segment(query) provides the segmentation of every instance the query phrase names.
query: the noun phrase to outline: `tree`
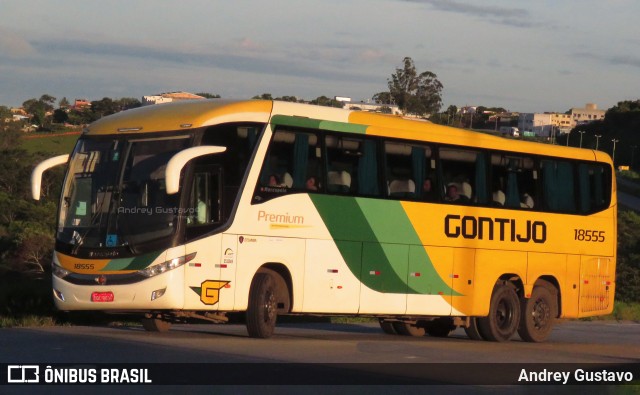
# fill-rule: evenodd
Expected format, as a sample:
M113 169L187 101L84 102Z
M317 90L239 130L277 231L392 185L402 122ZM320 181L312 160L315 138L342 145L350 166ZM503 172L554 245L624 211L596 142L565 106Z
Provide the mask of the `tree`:
M380 92L373 95L372 100L377 104L394 104L393 99L390 93L388 92Z
M221 98L221 96L217 94L213 94L204 92L200 93L196 93L196 95L204 97L208 99Z
M44 94L38 99L33 98L23 102L23 107L26 112L31 116L33 123L39 125L41 129L45 129L50 125L50 120L47 116L48 113L52 112L54 108L53 105L56 100L56 98L47 94Z
M344 105L344 103L327 97L325 96L320 96L310 102L310 104L329 107L342 108Z
M69 120L69 116L66 110L61 108L59 108L53 111L53 122L58 124L67 122Z
M269 93L262 93L264 94L254 96L252 99L263 100L273 100L273 98L271 94Z
M117 104L119 108L119 111L122 111L131 109L141 107L142 105L141 101L135 98L121 98L116 101Z
M437 113L442 105L441 93L443 86L434 73L427 71L418 74L413 61L410 57L405 57L403 61L403 68L397 68L395 73L388 80L389 94L395 104L404 112L424 116Z
M60 109L66 109L70 107L70 103L66 97L63 97L59 102L59 104L58 105Z

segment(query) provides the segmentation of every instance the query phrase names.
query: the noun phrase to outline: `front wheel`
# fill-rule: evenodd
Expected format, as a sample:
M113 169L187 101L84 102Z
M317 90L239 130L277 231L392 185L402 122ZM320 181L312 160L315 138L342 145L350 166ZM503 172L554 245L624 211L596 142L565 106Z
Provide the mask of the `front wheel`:
M257 338L267 338L271 337L274 331L277 317L277 305L275 280L271 274L267 273L258 273L253 280L250 288L249 297L249 303L246 315L246 324L249 336Z
M478 322L479 332L485 340L500 342L507 341L514 335L518 328L519 324L521 311L519 299L513 284L500 282L494 288L490 303L489 315L486 317L479 317Z
M550 335L555 317L557 317L557 307L556 298L550 289L544 286L539 285L534 287L531 298L523 300L522 305L522 315L518 332L522 340L529 342L544 342Z

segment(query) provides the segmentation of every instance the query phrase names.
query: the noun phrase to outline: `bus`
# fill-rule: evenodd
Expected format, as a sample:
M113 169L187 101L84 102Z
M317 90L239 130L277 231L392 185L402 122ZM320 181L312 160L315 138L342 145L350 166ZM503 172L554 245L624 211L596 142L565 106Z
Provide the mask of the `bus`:
M272 337L278 315L364 316L379 320L381 329L388 334L446 337L459 326L474 340L506 341L518 334L524 341L541 342L548 338L555 319L609 314L613 309L616 257L616 191L612 160L601 151L517 141L395 116L276 101L225 101L217 99L163 104L124 111L98 120L86 128L71 154L51 158L36 166L32 174L32 198L39 199L42 173L55 165L68 166L61 192L52 266L52 292L56 307L63 311L86 310L137 314L148 331L166 331L172 323L200 319L223 324L237 313L244 313L248 335L260 338Z

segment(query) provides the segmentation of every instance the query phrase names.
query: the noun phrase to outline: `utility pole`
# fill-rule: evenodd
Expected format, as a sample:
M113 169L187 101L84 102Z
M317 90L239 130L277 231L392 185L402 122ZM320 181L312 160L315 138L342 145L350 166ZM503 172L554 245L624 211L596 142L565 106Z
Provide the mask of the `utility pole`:
M634 145L632 146L631 147L632 151L631 160L630 168L633 169L634 165L634 163L635 151L637 147L638 146Z
M613 143L612 160L614 164L614 168L615 166L615 155L616 143L619 142L619 139L613 139L611 140Z
M568 148L569 144L569 140L571 131L570 130L567 134L567 138L566 145Z
M600 137L601 139L602 135L595 135L596 141L596 145L595 150L598 150L599 140Z
M579 131L580 135L580 148L582 148L582 144L583 138L584 133L587 133L584 131Z

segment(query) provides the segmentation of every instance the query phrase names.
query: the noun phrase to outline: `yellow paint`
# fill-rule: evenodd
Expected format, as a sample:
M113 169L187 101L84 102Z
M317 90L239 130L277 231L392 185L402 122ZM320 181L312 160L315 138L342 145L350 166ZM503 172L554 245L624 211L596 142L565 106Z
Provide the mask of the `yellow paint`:
M88 135L121 134L117 129L128 128L141 129L130 133L145 133L165 131L187 130L213 124L220 119L225 121L256 121L267 122L271 111L272 101L245 101L233 102L221 100L192 100L179 102L146 106L121 112L101 119L91 124L88 129Z
M109 274L106 272L99 271L104 268L110 261L110 259L83 259L66 255L59 252L55 252L56 259L62 268L76 273L85 274ZM123 273L121 270L117 273Z

